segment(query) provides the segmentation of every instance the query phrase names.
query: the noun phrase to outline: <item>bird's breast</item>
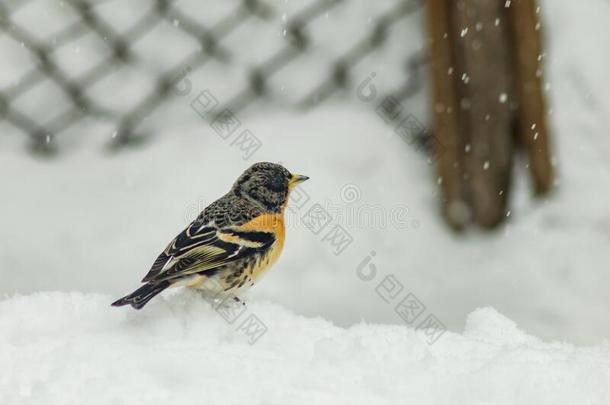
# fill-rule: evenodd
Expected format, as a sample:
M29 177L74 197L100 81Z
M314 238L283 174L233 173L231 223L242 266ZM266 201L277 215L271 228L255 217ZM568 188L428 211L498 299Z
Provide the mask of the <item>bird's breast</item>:
M272 232L275 236L275 241L271 247L265 252L261 253L250 270L251 283L253 283L258 279L270 268L277 262L284 248L285 236L285 225L283 212L278 214L263 214L242 227L244 230L248 230L266 232Z

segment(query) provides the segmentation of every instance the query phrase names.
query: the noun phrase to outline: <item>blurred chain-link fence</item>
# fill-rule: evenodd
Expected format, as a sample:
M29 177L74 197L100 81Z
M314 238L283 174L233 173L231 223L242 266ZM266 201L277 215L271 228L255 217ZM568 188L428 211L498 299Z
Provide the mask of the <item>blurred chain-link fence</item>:
M32 0L1 0L0 5L0 46L3 54L0 73L0 118L10 130L27 136L32 150L42 154L57 151L57 138L85 119L103 120L113 128L109 145L116 147L134 144L142 137L140 128L144 120L183 91L176 86L187 76L198 74L210 78L204 67L214 64L216 70L211 82L225 81L230 84L221 106L208 119L213 120L223 111L238 112L262 99L303 109L316 106L341 90L357 88L365 74L356 72L359 64L369 57L369 66L387 73L385 114L391 120L398 104L412 96L421 84L420 69L425 60L423 47L396 27L410 25L405 22L421 9L421 0L368 2L349 0L316 0L295 2L262 0L201 1L139 0L127 3L115 0L97 1L70 0L51 2ZM392 57L374 58L374 52L384 48ZM282 73L292 79L282 81Z

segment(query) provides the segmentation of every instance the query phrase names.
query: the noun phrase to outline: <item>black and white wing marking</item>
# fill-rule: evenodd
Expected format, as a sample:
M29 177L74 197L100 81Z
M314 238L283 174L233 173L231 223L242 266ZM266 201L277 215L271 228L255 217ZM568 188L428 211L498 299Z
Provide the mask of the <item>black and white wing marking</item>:
M193 224L173 240L167 248L159 257L146 277L145 281L157 281L174 280L200 273L210 272L220 267L257 254L263 254L272 247L276 240L275 236L272 232L246 231L240 230L240 226L220 228L211 223L197 227Z

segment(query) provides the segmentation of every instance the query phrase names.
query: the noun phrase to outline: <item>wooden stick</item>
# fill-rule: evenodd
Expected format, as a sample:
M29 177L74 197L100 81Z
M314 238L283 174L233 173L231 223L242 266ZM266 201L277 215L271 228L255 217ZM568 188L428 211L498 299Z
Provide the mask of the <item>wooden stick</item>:
M455 229L462 229L470 219L469 209L466 203L463 187L463 168L462 155L463 145L459 138L458 109L455 85L453 79L455 74L452 59L451 34L448 11L448 0L427 0L426 5L431 58L432 103L437 170L443 196L443 214L450 225Z
M465 164L474 216L478 224L484 227L494 227L505 218L508 191L513 155L512 118L510 108L511 85L509 45L508 34L503 12L504 2L484 0L451 1L452 29L456 67L455 78L458 82L458 93L460 97L460 132L468 139L465 154Z
M512 45L518 105L518 129L520 138L528 154L530 170L533 178L535 189L538 194L544 194L550 191L553 185L554 172L551 160L548 129L546 117L546 104L543 90L542 59L542 40L540 31L539 8L536 0L512 0L508 8L508 16Z

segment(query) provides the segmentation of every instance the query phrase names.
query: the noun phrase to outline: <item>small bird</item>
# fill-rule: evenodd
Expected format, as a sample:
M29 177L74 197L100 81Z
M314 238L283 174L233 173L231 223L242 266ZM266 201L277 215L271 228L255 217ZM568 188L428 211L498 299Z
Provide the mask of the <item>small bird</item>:
M140 309L161 292L171 286L184 286L208 290L212 284L215 289L239 301L238 293L250 287L277 261L284 247L285 235L284 214L291 191L299 184L310 179L306 176L292 174L281 165L261 161L253 165L240 176L227 194L204 209L196 219L172 241L158 257L143 280L144 285L129 295L114 302L112 306L130 305L136 309Z

